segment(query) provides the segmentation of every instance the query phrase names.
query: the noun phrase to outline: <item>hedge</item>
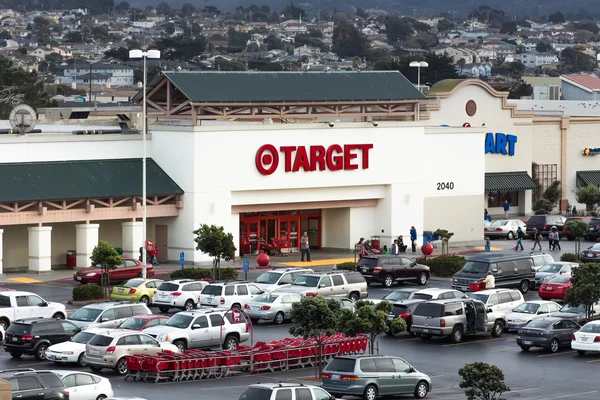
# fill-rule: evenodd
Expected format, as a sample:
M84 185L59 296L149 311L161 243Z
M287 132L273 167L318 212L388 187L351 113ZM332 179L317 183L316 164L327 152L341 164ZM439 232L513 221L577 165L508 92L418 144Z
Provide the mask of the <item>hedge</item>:
M337 264L336 267L337 270L351 271L355 271L356 269L356 263L352 262L342 262L344 263Z
M457 272L462 269L466 261L466 258L461 256L455 255L448 256L441 256L428 258L426 259L422 258L416 260L417 263L422 264L429 266L432 274L438 277L451 277Z
M560 260L566 262L574 262L579 260L577 254L571 253L565 253L560 256Z
M170 273L171 279L212 279L213 275L213 270L210 268L186 268L182 269L176 270ZM225 268L220 268L220 280L238 280L239 272L235 268L227 267Z
M74 301L90 300L95 299L104 299L105 295L104 287L97 285L80 285L82 286L77 286L73 288L72 292L72 296Z

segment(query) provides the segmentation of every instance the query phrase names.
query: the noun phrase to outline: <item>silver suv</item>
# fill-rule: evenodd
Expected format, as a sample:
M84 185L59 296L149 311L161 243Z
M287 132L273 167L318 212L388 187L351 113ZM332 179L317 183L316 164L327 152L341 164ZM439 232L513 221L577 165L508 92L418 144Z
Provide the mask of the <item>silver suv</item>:
M307 273L313 273L313 269L301 268L276 268L263 273L256 279L252 283L265 292L269 292L277 289L279 286L291 284L300 276Z
M368 297L368 286L363 275L357 272L341 272L331 272L323 274L311 273L302 275L298 278L290 285L285 285L274 292L297 293L303 296L345 297L355 301Z
M68 320L79 327L83 330L90 328L116 328L125 320L130 317L136 315L148 315L152 314L151 310L144 304L135 302L125 301L108 301L84 306L68 317Z
M500 337L507 325L505 313L486 309L484 302L471 299L455 299L453 300L434 300L419 304L413 313L412 318L411 332L416 334L426 341L433 336L447 336L453 343L460 343L465 335L485 334L490 333L495 337ZM473 327L470 330L467 318L468 307L473 307L474 313Z

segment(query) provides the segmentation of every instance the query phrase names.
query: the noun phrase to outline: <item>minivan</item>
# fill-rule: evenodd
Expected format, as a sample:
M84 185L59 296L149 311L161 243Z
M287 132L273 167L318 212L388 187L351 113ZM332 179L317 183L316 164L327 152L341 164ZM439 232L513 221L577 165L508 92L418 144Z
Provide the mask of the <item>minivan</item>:
M495 276L495 286L502 288L517 288L523 293L535 288L535 270L534 255L530 253L514 252L483 252L468 258L462 269L455 274L452 279L452 288L463 291L470 291L469 285L484 279L489 271Z

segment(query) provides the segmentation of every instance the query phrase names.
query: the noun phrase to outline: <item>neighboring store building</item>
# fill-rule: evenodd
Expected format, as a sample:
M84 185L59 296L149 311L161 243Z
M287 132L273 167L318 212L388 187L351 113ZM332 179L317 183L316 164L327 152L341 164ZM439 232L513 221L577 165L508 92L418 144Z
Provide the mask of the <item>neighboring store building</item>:
M560 77L561 81L561 85L562 99L567 100L592 101L600 100L600 79L592 75L578 75L573 74L569 75L563 75Z

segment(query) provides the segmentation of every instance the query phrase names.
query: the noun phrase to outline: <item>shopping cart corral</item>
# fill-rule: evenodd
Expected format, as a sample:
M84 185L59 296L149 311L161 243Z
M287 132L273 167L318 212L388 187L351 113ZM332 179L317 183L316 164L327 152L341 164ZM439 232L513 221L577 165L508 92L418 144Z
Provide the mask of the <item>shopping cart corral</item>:
M165 351L155 356L141 355L135 355L127 356L127 364L128 372L125 379L131 378L140 381L175 381L220 378L237 374L282 371L292 368L303 368L317 365L319 358L319 347L314 340L293 338L288 338L267 343L259 342L252 346L237 346L236 350L211 351L189 350L182 354ZM368 339L364 336L348 337L341 334L337 334L332 336L324 337L322 344L322 360L325 364L336 355L358 354L367 351Z

